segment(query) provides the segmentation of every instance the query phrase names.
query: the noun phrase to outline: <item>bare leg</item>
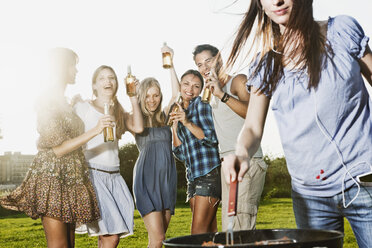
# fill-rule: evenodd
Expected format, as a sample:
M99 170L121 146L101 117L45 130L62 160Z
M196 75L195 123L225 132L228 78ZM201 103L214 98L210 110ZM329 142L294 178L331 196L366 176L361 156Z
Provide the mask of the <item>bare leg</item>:
M210 197L200 196L197 195L190 200L190 205L192 208L193 216L192 214L192 219L191 234L196 234L209 232L213 232L217 231L216 211L217 213L219 199Z
M215 214L213 221L212 221L210 226L209 228L210 232L216 232L218 231L217 226L217 219Z
M100 235L98 241L99 248L116 248L118 245L120 241L120 236L117 234L113 234L115 235Z
M68 224L64 223L60 220L54 218L46 217L42 217L42 222L47 242L47 247L50 248L70 248L69 243Z
M163 217L164 230L164 234L165 234L169 225L171 218L171 211L169 210L164 210L162 211Z
M151 212L143 217L144 223L146 228L148 232L148 237L149 241L148 246L150 248L161 248L162 246L162 242L165 238L165 232L167 224L164 223L164 217L163 212Z

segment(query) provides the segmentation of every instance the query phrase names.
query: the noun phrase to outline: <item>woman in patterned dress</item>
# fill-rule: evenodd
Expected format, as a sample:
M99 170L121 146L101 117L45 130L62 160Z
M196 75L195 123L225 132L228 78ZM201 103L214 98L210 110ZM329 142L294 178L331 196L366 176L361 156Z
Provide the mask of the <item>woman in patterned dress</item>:
M81 146L94 137L102 132L103 128L111 125L110 117L106 116L100 119L95 127L84 133L83 121L73 112L72 107L68 104L64 96L65 89L68 84L75 84L76 66L78 59L77 55L71 50L66 48L53 48L48 55L49 76L47 87L39 99L37 109L37 130L40 136L37 142L38 151L24 180L20 186L10 194L0 199L1 205L5 208L24 212L33 219L41 218L47 242L48 247L74 247L74 233L76 223L88 223L99 219L100 215L94 190L89 178L89 174Z

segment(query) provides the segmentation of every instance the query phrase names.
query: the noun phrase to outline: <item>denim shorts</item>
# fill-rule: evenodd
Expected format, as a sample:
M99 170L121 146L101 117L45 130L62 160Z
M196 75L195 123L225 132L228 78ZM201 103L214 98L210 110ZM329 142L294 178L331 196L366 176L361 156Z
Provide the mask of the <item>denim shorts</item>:
M187 186L187 201L197 195L200 196L208 196L214 198L221 199L221 183L220 166L218 166L207 174L203 176L197 178L193 181L188 181Z

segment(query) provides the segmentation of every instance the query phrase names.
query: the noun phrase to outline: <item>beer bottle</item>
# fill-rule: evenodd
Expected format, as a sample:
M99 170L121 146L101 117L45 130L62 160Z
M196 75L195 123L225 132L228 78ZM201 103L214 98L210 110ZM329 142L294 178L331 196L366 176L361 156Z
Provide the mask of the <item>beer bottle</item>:
M205 103L210 103L211 97L211 91L209 87L206 87L203 92L202 96L201 101Z
M180 93L179 93L177 97L176 102L172 104L170 108L167 116L165 121L166 125L171 126L173 125L173 121L170 120L170 114L173 112L177 112L179 108L179 107L176 103L180 104L181 106L182 102L182 97Z
M210 88L209 87L205 87L202 95L201 101L205 103L210 103L212 93ZM209 75L213 74L212 73L212 68L209 72ZM207 83L207 80L206 81Z
M171 53L167 52L163 52L162 55L163 68L168 69L172 67L172 58ZM165 41L163 45L165 46L167 45Z
M129 65L128 64L127 71L127 75L125 79L125 80L127 95L131 97L136 95L136 91L135 78L132 74L131 70L131 66Z
M114 140L114 136L113 127L106 127L106 129L105 127L103 131L104 137L104 142L109 142L107 141L113 142ZM108 103L104 103L104 114L107 115L109 114L109 105Z

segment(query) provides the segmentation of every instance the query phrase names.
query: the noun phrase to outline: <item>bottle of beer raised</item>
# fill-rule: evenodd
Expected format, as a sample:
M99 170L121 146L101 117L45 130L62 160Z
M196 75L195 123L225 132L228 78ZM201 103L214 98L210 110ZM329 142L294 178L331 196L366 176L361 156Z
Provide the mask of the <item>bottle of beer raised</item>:
M131 97L136 95L136 91L135 78L132 74L131 70L131 66L129 65L128 64L127 71L127 75L125 79L126 89L127 95Z
M180 93L179 93L177 97L176 102L172 104L170 108L167 116L165 121L166 125L171 126L173 125L173 121L170 120L170 114L173 112L177 112L179 108L179 107L176 103L180 104L181 106L182 102L182 97Z
M205 103L210 103L211 97L211 91L209 87L206 87L203 92L202 96L201 101Z
M163 68L168 69L172 67L172 58L171 53L167 52L163 52L162 55ZM165 46L167 45L165 41L163 45Z
M205 87L202 95L201 101L205 103L210 103L212 93L210 88L209 87ZM213 74L212 73L212 68L209 72L209 75ZM207 80L206 81L207 83Z
M106 129L105 127L103 131L104 137L104 142L109 142L107 141L113 142L114 140L114 136L113 127L106 127ZM109 109L110 105L108 103L104 103L104 113L105 115L109 114Z

